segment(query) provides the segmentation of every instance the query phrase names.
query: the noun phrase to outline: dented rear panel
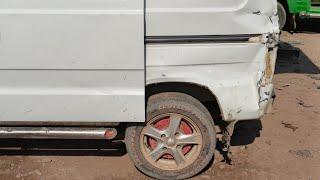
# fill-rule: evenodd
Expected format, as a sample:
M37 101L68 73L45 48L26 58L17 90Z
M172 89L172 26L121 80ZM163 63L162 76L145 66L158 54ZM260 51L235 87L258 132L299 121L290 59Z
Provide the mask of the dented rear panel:
M188 0L178 0L174 1L165 0L161 1L147 1L146 6L147 62L147 84L170 82L182 82L195 84L209 89L217 99L224 119L228 121L255 119L260 118L265 112L273 97L273 86L272 81L276 59L279 31L276 0L203 0L196 1Z

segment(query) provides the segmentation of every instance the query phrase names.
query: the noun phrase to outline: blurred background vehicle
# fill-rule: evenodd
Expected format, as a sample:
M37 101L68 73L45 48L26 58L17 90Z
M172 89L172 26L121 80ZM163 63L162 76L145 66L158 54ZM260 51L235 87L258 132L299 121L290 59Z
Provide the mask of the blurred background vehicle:
M320 0L278 0L278 6L279 24L281 29L286 28L284 29L292 30L296 29L296 18L300 18L304 19L309 18L320 18Z

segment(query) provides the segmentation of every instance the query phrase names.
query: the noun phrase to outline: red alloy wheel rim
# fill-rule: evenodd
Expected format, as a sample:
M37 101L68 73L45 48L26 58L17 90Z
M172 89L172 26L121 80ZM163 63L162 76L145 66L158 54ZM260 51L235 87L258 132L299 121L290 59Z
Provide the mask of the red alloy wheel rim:
M169 117L166 117L156 122L153 126L154 127L159 130L164 130L167 128L168 128L170 121ZM184 134L188 135L193 133L192 129L189 124L182 120L180 124L180 131ZM155 149L157 146L157 141L154 139L150 137L147 138L148 145L149 145L151 150ZM185 145L182 149L182 152L185 156L191 150L193 145ZM167 159L174 159L172 155L168 154L166 154L162 156L162 158Z

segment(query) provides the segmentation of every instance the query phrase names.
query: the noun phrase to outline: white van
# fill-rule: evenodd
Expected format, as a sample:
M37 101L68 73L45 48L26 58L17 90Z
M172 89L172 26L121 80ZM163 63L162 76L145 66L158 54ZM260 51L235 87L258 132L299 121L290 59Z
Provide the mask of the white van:
M125 130L125 141L128 152L137 168L149 176L161 179L182 179L194 176L204 169L212 158L215 150L216 140L215 120L220 119L225 122L227 128L222 130L227 149L234 125L236 121L258 119L263 115L273 98L273 89L272 80L275 64L279 31L276 0L127 0L0 0L0 138L112 139Z

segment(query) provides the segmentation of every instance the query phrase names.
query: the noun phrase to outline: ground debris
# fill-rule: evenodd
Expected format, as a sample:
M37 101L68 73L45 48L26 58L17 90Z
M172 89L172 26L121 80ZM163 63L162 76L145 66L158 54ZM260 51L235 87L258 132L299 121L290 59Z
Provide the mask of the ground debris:
M307 158L312 158L313 156L310 150L289 150L289 154L290 153L294 154L298 156L306 159Z
M199 179L210 179L212 178L208 175L203 175L199 176Z
M271 145L271 141L269 140L267 140L264 142L270 146Z
M297 98L295 99L298 100L298 104L304 107L309 108L314 106L309 105L305 105L305 104L301 99Z
M49 158L45 158L38 160L38 162L43 163L49 163L53 162L53 160Z
M299 41L288 41L288 43L294 46L297 45L303 45L305 44Z
M290 85L291 84L286 84L282 86L280 87L289 87Z
M21 178L29 176L36 175L41 176L42 174L40 170L38 169L36 169L36 170L22 174L20 173L16 175L16 178Z
M315 80L320 80L320 74L312 74L308 75L309 77Z
M281 124L284 125L285 129L286 128L292 129L293 132L297 130L298 128L298 127L293 125L290 123L289 123L282 121Z

